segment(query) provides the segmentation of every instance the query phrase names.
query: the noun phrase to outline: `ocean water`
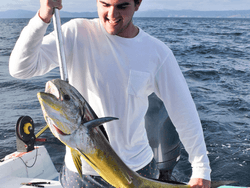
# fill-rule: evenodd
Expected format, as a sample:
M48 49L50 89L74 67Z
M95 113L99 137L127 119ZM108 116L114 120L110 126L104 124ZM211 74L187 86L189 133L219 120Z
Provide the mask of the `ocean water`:
M230 180L237 181L236 185L246 186L250 185L250 95L250 81L250 19L230 19L208 18L135 18L134 23L150 34L161 40L172 49L187 81L199 113L203 127L205 139L212 170L212 180ZM10 77L8 70L8 60L15 43L22 29L28 23L29 19L0 19L0 137L0 159L16 150L15 124L20 116L25 115L32 117L35 123L35 133L46 125L36 95L36 93L44 90L45 83L49 80L60 77L58 68L46 75L26 80L20 80ZM47 142L43 143L37 143L37 145L44 144L48 150L57 169L59 170L63 162L65 150L64 146L48 130L40 137L47 138ZM182 149L182 156L174 171L174 176L180 181L188 181L188 178L191 174L191 167L188 161L188 156L184 149ZM52 23L48 29L48 33L54 29ZM63 24L70 19L62 19Z

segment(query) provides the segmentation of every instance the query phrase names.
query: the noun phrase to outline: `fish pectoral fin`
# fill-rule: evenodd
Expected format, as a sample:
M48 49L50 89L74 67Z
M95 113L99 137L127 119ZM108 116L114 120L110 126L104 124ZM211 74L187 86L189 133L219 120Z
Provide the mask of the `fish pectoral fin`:
M71 153L73 160L73 161L78 172L81 178L82 178L82 163L80 158L80 154L79 151L75 150L76 149L71 148Z
M112 117L103 117L105 118L100 118L91 120L83 124L83 125L89 129L89 130L94 129L94 128L99 126L103 124L104 123L106 123L110 121L117 120L118 120L118 118Z

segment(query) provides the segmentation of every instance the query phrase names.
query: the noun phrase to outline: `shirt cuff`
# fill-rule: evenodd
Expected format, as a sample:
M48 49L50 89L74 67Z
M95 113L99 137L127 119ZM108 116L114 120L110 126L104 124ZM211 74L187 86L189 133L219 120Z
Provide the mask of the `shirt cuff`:
M33 27L38 29L39 27L39 29L44 28L46 30L49 25L51 22L51 20L49 23L45 23L39 16L38 14L39 12L38 10L36 14L30 21L30 25L31 23Z
M191 179L196 178L204 179L207 180L211 181L211 174L210 176L211 172L211 169L209 168L199 168L195 167L197 168L193 168L193 170L192 174Z

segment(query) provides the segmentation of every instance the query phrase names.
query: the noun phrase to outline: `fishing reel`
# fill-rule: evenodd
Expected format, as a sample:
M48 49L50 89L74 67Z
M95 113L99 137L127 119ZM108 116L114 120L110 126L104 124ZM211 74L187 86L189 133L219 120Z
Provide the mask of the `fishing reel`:
M17 151L20 152L28 152L34 150L34 146L36 138L35 134L34 133L34 123L31 117L27 116L21 116L18 120L16 126L16 141Z

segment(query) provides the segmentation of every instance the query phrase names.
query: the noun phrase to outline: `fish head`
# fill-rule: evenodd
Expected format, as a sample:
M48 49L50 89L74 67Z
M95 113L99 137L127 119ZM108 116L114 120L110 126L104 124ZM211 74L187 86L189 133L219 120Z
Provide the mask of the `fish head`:
M88 119L85 113L85 100L77 90L72 86L65 81L58 79L50 81L46 82L45 92L40 92L37 94L39 102L40 102L44 117L52 132L57 138L59 133L61 135L66 135L70 134L80 127L82 123Z
M113 120L117 120L118 118L109 117L99 118L96 115L85 99L82 96L74 87L67 82L59 79L57 79L46 82L45 92L39 92L37 96L41 106L45 120L54 136L60 140L66 145L73 148L80 147L83 151L87 153L95 148L94 143L93 132L100 133L98 126L102 124ZM102 134L102 139L106 139Z

